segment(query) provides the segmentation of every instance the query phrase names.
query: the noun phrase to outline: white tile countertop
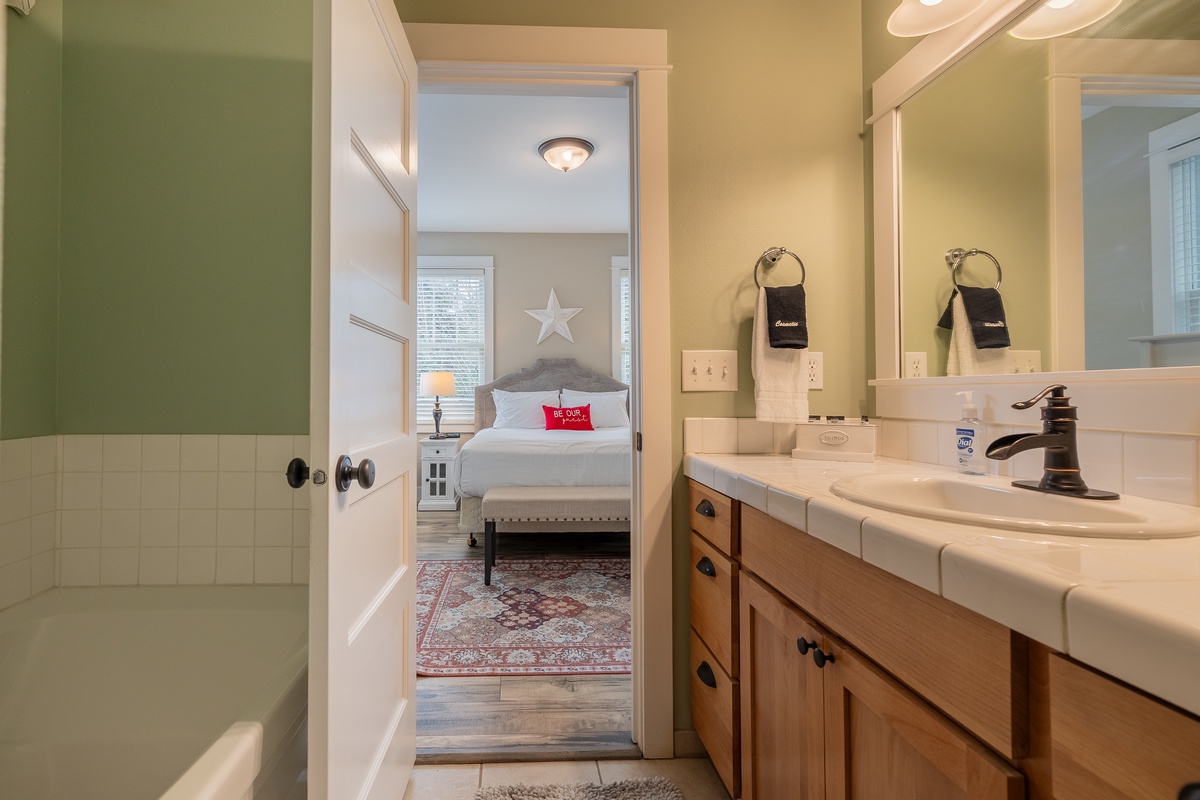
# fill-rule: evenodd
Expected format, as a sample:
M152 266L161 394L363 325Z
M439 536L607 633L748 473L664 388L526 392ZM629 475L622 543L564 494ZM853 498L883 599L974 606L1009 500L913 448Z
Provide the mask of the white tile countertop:
M736 499L874 565L1197 715L1200 709L1200 536L1149 540L1106 539L990 529L890 513L839 498L830 491L830 484L845 476L879 472L954 473L934 465L888 459L867 463L815 461L780 455L685 454L683 473L701 484Z

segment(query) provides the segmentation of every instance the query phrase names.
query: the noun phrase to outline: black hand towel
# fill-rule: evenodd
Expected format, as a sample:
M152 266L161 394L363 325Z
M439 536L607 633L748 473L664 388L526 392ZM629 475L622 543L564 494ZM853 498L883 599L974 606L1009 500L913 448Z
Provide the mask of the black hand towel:
M1010 340L1001 295L996 288L964 286L953 292L943 314L938 323L938 327L952 330L952 303L956 294L961 291L965 310L971 325L972 336L977 349L990 349L1010 347Z
M802 284L788 287L765 287L768 339L771 348L801 349L808 347L808 335L806 317L806 300L804 286Z

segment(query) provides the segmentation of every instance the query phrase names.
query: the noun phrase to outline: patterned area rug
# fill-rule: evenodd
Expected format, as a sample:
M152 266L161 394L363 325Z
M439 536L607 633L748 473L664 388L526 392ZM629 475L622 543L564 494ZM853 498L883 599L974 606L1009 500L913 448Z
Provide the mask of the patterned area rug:
M492 572L492 586L483 585L483 565L481 560L420 560L417 577L417 673L426 676L471 675L548 675L629 673L631 660L630 561L626 558L592 559L501 559Z

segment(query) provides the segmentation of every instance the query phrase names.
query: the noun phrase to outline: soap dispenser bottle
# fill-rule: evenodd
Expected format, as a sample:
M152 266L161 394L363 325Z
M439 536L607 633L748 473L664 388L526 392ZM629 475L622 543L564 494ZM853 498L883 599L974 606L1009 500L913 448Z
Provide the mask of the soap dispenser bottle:
M985 475L986 469L983 454L978 447L977 437L981 433L982 423L978 416L978 407L973 403L973 391L955 392L959 396L965 396L965 402L962 408L962 418L956 423L955 444L957 457L958 471L963 474L972 475Z

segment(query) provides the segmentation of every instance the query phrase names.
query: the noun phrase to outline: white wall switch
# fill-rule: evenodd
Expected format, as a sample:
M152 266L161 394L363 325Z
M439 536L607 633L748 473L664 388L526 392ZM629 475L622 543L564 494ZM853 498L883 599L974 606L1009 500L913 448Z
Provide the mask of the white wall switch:
M1015 373L1034 373L1041 372L1041 352L1037 350L1010 350L1012 370Z
M807 355L807 369L808 389L813 390L819 390L823 389L823 353L817 352L809 351Z
M922 378L927 377L928 373L927 364L927 356L926 352L904 352L903 375L904 378Z
M682 391L738 391L737 363L737 350L720 350L718 351L682 351Z

